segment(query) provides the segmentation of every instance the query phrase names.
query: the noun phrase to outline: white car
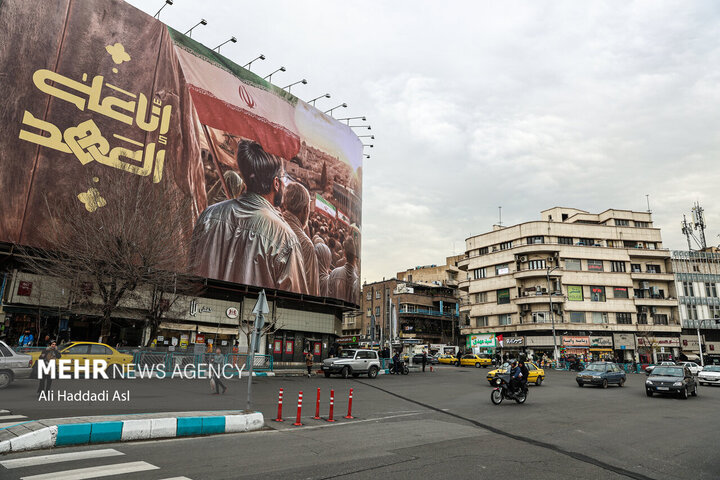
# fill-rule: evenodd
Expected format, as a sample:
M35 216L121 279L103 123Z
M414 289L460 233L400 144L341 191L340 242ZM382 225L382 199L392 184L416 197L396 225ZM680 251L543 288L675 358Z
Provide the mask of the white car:
M13 380L18 379L30 378L31 372L32 359L30 355L19 354L14 351L4 342L0 341L0 389L7 387Z
M698 375L698 381L701 385L705 384L709 385L720 384L720 365L706 365L702 371Z
M685 362L679 362L678 365L681 365L686 367L690 370L692 374L697 376L702 370L703 372L703 367L694 362L691 362L687 361Z

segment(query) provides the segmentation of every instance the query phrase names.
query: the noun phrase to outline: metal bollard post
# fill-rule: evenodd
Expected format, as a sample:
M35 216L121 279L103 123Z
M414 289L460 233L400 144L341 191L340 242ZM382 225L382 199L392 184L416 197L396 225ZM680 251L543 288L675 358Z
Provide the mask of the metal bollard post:
M327 420L329 422L335 422L334 417L333 419L334 405L334 390L331 389L330 395L330 399L329 416Z
M318 420L321 418L320 415L320 401L321 389L317 388L316 410L314 418L313 416L312 418Z
M295 426L302 426L301 419L301 414L303 395L302 390L298 395L298 404L296 422L292 424Z
M353 394L353 390L351 387L349 394L348 413L344 418L348 419L352 419L354 418L351 414L352 406Z
M282 415L283 394L283 390L282 387L279 391L278 404L278 411L277 418L273 421L279 422L283 422Z

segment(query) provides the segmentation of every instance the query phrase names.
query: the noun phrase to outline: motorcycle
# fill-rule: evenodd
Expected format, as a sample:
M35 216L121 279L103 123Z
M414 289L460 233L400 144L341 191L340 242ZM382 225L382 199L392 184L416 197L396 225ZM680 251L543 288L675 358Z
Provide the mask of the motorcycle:
M567 370L572 371L582 372L585 368L580 362L576 362L574 363L570 363Z
M400 361L397 366L397 367L393 364L391 364L390 368L391 374L397 374L408 375L409 373L409 369L408 365L404 362Z
M502 403L503 399L514 400L519 404L523 404L527 398L528 391L526 382L522 382L519 392L510 392L510 374L505 375L498 375L496 383L496 386L491 393L491 400L493 404L498 405Z

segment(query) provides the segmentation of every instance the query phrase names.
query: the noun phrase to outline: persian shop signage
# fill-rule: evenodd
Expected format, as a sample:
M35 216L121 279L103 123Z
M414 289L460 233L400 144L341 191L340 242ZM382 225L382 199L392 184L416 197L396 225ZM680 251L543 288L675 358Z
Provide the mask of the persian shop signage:
M495 334L473 334L468 337L470 347L481 347L479 348L496 347L496 341Z
M564 336L563 336L562 339L562 345L565 347L582 347L586 348L590 346L590 342L589 337Z
M593 347L607 347L612 348L613 344L613 340L612 337L590 337L590 345Z

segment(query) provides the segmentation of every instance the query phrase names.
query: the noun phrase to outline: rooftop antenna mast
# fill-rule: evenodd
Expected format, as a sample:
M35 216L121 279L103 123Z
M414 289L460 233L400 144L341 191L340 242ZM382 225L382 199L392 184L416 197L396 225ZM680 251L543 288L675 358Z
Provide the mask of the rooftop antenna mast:
M502 227L502 207L500 206L498 207L499 211L499 217L498 226Z
M649 194L646 194L647 206L647 213L651 214L652 212L650 206L649 198Z
M685 215L683 215L683 219L681 223L681 228L682 232L686 237L688 245L688 251L692 251L691 237L697 241L697 240L694 236L692 225L692 222L688 223Z
M705 234L706 225L704 217L704 209L700 205L697 201L692 209L692 214L694 226L694 230L699 230L700 234L700 239L699 244L701 250L705 250L707 246Z

